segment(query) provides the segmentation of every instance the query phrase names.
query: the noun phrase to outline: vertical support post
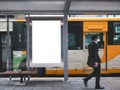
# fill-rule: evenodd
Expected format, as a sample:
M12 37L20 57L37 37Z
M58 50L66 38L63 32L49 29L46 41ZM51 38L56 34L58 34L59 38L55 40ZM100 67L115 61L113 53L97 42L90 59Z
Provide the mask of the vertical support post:
M71 3L72 0L66 0L65 6L63 11L64 13L64 21L63 34L63 52L64 66L64 81L68 81L68 18L67 17Z
M9 57L10 59L10 53L9 55L10 51L10 45L8 44L10 44L9 40L10 38L9 25L9 19L7 17L7 71L8 71L10 67L9 63L10 65L10 61Z
M29 18L29 14L28 13L27 22L27 64L26 62L28 71L30 68L29 64L30 60L30 27L29 22L30 22Z
M63 29L63 53L64 67L64 81L68 81L68 26L67 13L64 13L64 15L63 22L64 20Z
M108 55L107 57L108 53L108 46L107 48L108 42L108 33L106 31L105 35L106 39L105 38L106 42L106 46L105 44L106 48L106 61L105 68L107 72L108 66L107 67L108 62L107 64Z
M28 13L27 22L27 60L26 65L27 63L27 69L30 70L30 15ZM28 81L30 81L30 75L28 75Z

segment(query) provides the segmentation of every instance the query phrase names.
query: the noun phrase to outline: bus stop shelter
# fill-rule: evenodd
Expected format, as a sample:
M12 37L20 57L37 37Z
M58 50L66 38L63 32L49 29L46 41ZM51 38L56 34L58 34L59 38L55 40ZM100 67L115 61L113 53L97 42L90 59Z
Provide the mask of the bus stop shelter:
M27 48L28 52L27 55L27 59L28 63L27 64L29 68L30 51L29 40L30 42L29 29L29 16L32 15L48 15L46 16L41 18L46 19L58 19L62 18L63 20L63 39L63 51L64 69L64 80L67 81L68 79L68 50L67 52L68 45L67 41L69 40L67 39L68 33L68 15L94 15L99 14L97 15L101 14L110 15L120 15L120 1L118 0L0 0L0 15L5 15L5 18L8 19L7 15L18 15L20 14L24 15L28 15L27 22L27 32L28 30L27 35ZM53 17L49 16L51 15L55 15ZM8 30L7 30L8 32L10 31ZM9 36L9 33L8 34Z

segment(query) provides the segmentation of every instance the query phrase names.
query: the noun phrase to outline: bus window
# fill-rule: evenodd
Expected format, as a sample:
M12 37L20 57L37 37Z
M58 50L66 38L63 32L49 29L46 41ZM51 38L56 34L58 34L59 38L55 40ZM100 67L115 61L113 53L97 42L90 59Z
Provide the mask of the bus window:
M92 35L97 34L98 36L98 41L99 39L98 43L98 47L101 49L105 48L104 47L104 43L103 39L104 41L103 37L104 39L103 35L105 34L101 33L86 33L85 36L85 49L88 49L88 45L92 42L91 37Z
M72 49L73 48L77 48L76 35L75 33L69 33L68 36L68 47Z
M108 30L109 28L108 33L108 44L111 45L120 45L120 22L109 22Z
M27 35L26 34L27 32L26 27L26 23L24 22L13 22L13 27L12 38L11 36L12 40L12 49L15 50L26 50L26 46L27 42L26 41Z
M83 31L82 22L69 22L68 25L69 25L68 28L68 49L71 50L82 50L83 48Z
M116 44L120 44L120 35L114 35L113 38L113 42Z

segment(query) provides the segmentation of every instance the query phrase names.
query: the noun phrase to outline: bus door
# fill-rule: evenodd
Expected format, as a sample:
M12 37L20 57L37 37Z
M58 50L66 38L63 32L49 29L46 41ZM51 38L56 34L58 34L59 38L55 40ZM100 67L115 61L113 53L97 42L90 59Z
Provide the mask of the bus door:
M84 38L84 45L83 43L84 49L84 57L85 63L84 61L85 65L87 63L88 55L88 46L91 42L91 37L93 34L97 34L98 36L98 40L99 40L98 44L99 50L99 55L101 59L102 62L101 67L103 69L107 69L107 42L106 44L107 40L107 37L106 39L107 35L108 25L107 21L84 21L83 24L83 28L84 36L83 34ZM88 68L90 67L85 66Z
M68 25L68 65L69 71L70 69L73 70L78 70L83 69L84 56L83 53L83 22L82 21L76 22L72 21L74 22L69 22Z
M107 53L106 48L106 33L102 32L96 32L98 33L93 32L92 34L92 32L88 33L90 32L84 34L84 57L86 62L84 63L87 63L88 55L88 45L92 42L91 37L92 35L96 34L98 37L98 44L99 52L98 52L102 62L101 67L102 69L106 69L106 61L105 63L106 59L106 51Z

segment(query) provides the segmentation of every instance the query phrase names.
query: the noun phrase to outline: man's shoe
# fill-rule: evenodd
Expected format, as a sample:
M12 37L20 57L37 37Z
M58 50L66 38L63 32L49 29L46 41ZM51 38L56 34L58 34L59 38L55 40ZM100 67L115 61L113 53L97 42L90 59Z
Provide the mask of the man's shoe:
M87 86L88 88L87 81L86 79L83 79L83 82L86 88Z
M99 87L95 87L95 89L104 89L104 87L100 86Z

